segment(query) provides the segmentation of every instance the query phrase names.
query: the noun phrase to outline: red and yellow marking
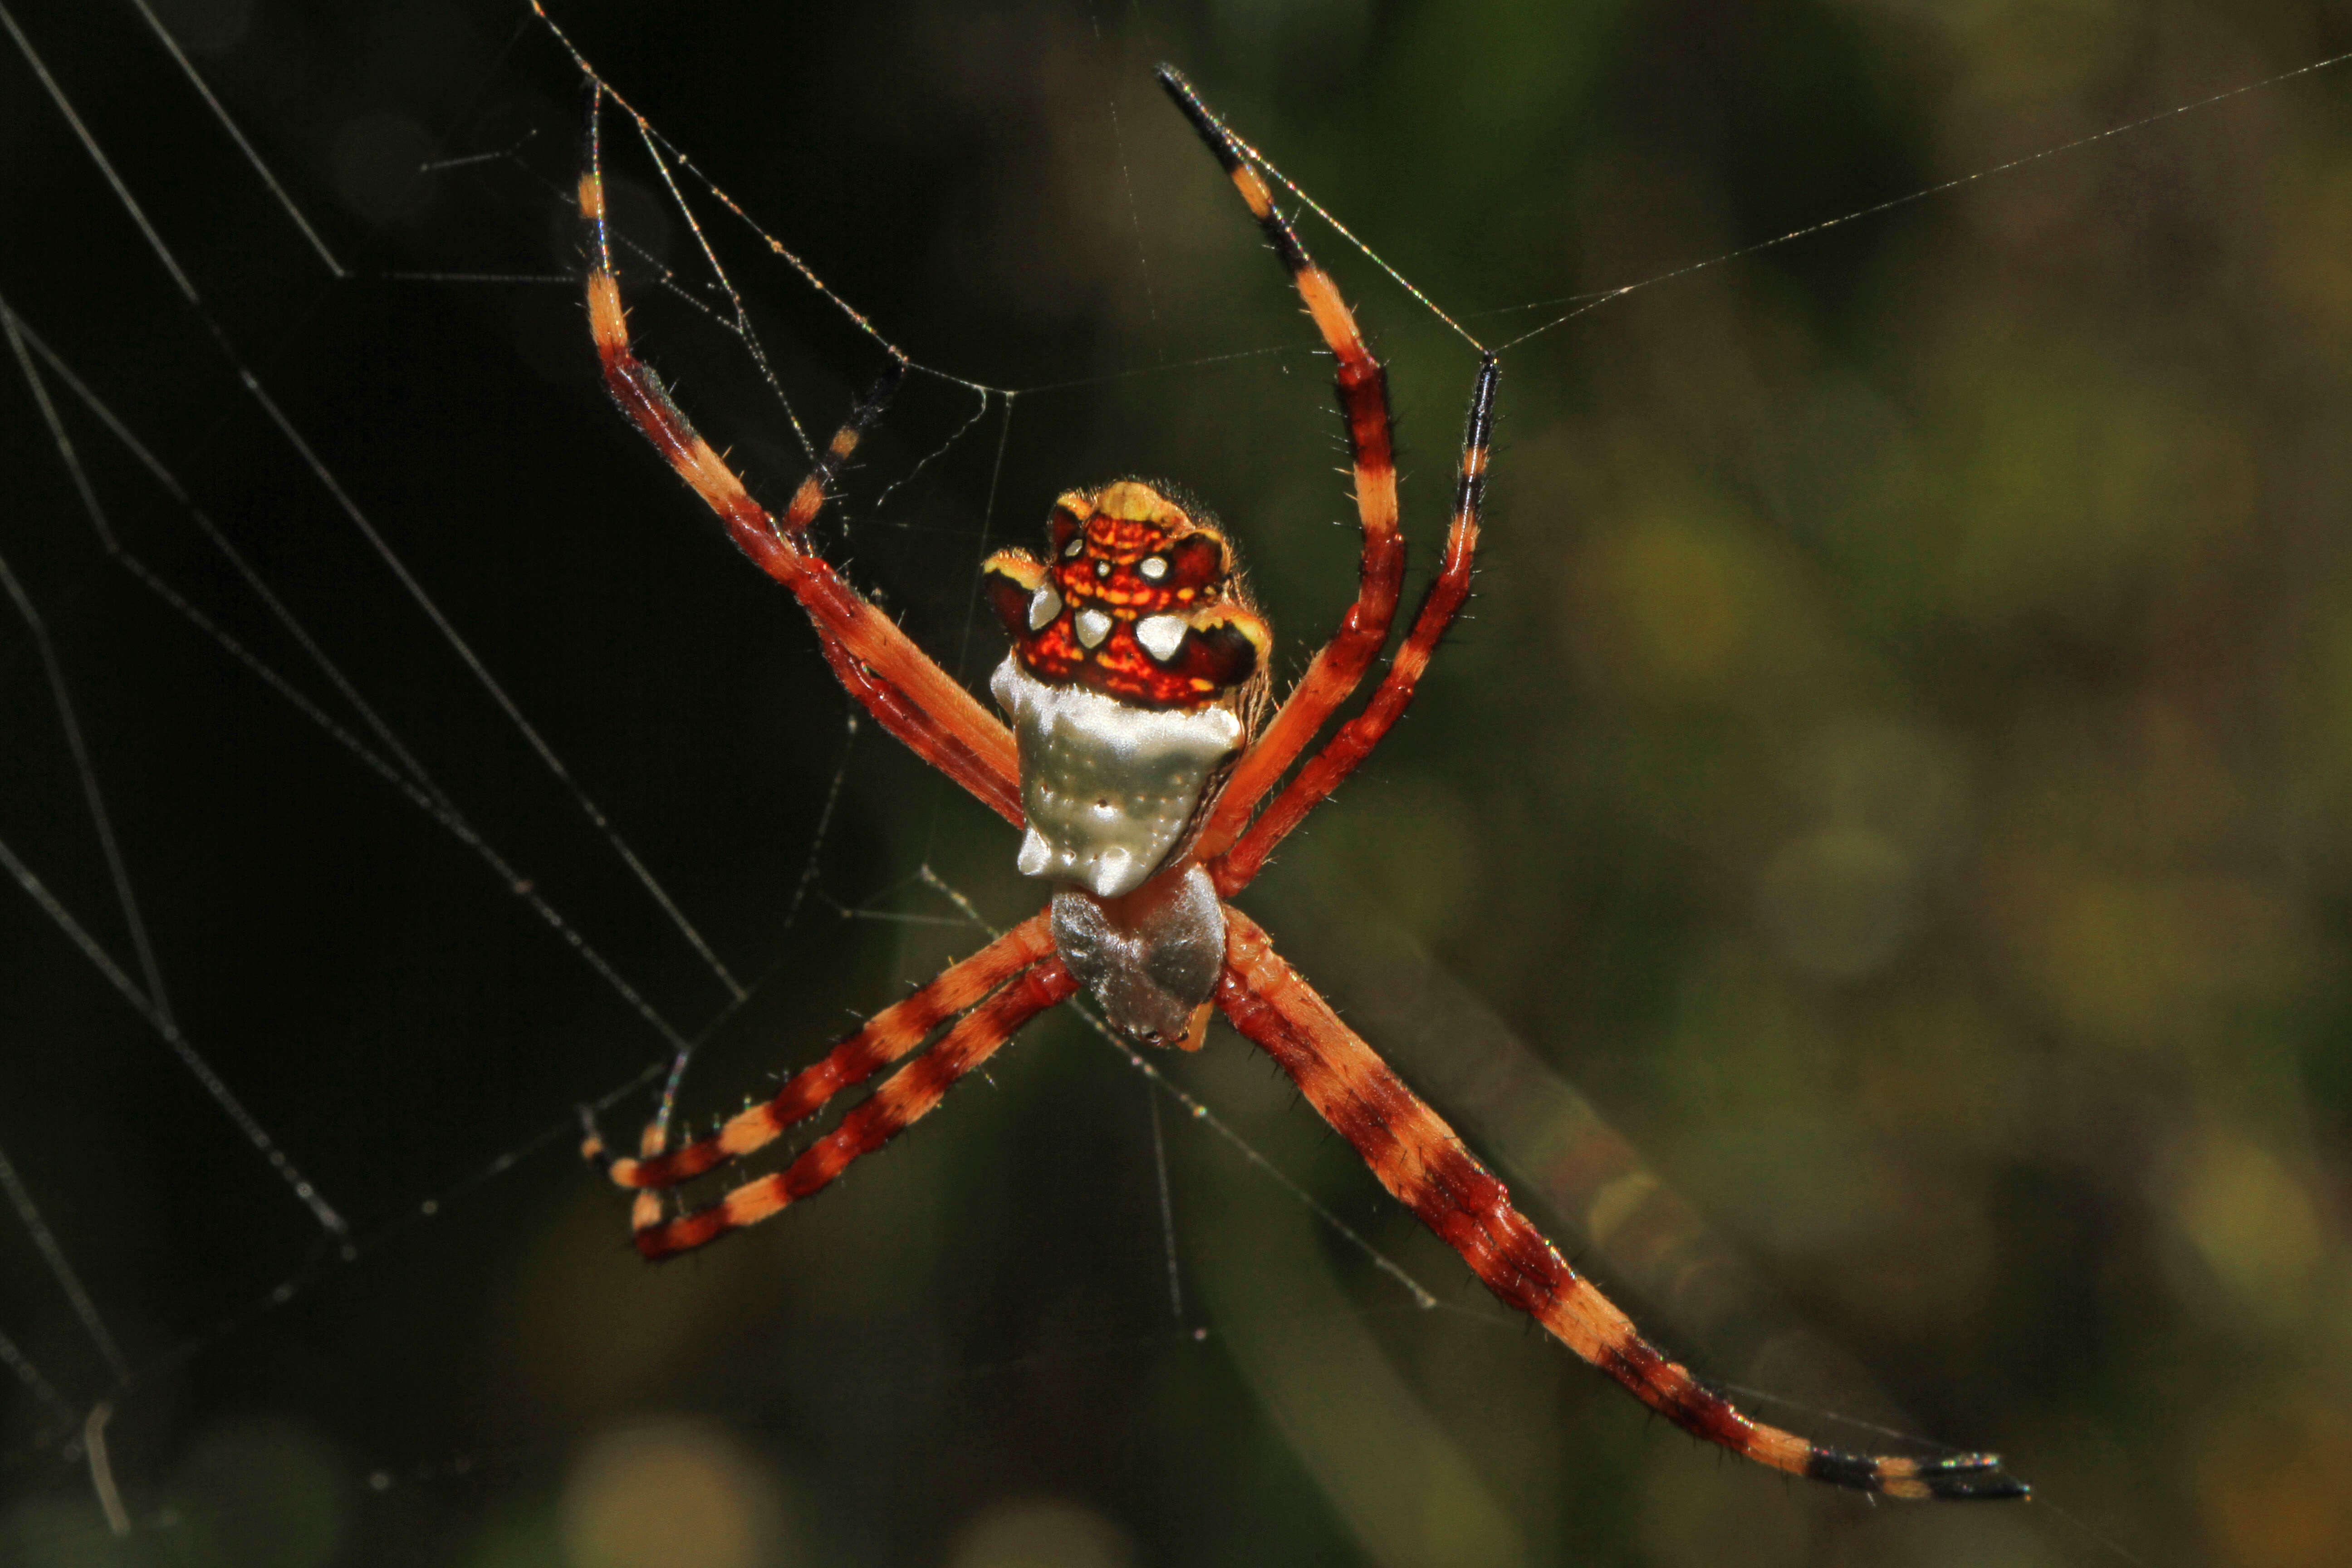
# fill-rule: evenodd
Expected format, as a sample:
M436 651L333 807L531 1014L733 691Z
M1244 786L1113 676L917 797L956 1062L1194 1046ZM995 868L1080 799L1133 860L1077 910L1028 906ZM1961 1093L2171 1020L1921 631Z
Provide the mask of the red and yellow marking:
M1234 581L1233 553L1225 537L1151 484L1124 479L1094 492L1071 491L1059 498L1049 524L1050 560L1041 562L1022 550L999 551L983 566L991 600L1025 668L1042 681L1084 687L1149 709L1199 708L1233 698L1264 677L1271 649L1271 633ZM1138 625L1155 616L1175 616L1184 624L1183 637L1166 658L1154 655L1138 635ZM1033 610L1041 590L1051 589L1050 618L1036 626ZM1089 626L1102 633L1089 641Z

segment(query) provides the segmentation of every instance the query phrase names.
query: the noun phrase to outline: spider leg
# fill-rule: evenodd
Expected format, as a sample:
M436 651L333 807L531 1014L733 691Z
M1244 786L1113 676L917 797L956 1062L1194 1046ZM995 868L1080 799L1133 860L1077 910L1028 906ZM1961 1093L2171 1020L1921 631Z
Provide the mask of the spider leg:
M1499 367L1491 353L1483 360L1468 409L1454 506L1437 576L1432 581L1412 625L1362 711L1340 726L1322 750L1307 763L1229 850L1209 864L1221 897L1230 898L1258 875L1268 854L1362 762L1404 711L1437 647L1467 598L1478 534Z
M638 1226L633 1237L637 1250L646 1258L658 1261L708 1244L729 1233L760 1222L825 1187L853 1161L877 1150L938 1105L949 1089L983 1062L1033 1016L1073 994L1077 985L1057 955L1033 963L959 1021L934 1047L901 1069L782 1170L736 1187L712 1205L665 1222Z
M610 394L630 419L720 520L743 554L795 596L814 624L826 659L845 687L886 729L1016 826L1022 826L1014 743L1008 730L805 543L805 530L821 510L833 480L903 376L907 363L900 357L842 426L780 520L761 506L719 453L698 433L654 372L635 356L611 259L601 173L598 109L591 107L589 158L578 189L579 208L594 233L593 257L586 289L591 328Z
M877 1014L856 1033L787 1081L772 1099L735 1114L715 1133L666 1152L654 1149L636 1158L611 1158L593 1133L583 1153L604 1168L616 1185L637 1190L672 1187L763 1147L819 1110L835 1095L861 1082L915 1048L940 1025L974 1006L1018 973L1055 951L1046 914L1040 912L952 965L907 997Z
M1156 73L1162 87L1218 160L1261 226L1338 363L1337 385L1347 428L1363 540L1358 599L1249 751L1238 761L1197 843L1204 859L1223 851L1240 834L1254 809L1361 679L1386 643L1401 593L1404 563L1384 369L1370 353L1330 276L1311 259L1236 139L1174 67L1162 65Z
M1454 1133L1273 949L1262 928L1228 906L1228 958L1216 1001L1234 1027L1266 1051L1327 1121L1354 1147L1383 1185L1457 1251L1497 1299L1528 1316L1659 1414L1695 1436L1779 1470L1895 1498L1966 1500L2024 1497L2028 1489L2004 1472L1996 1455L1960 1455L1936 1460L1853 1454L1815 1447L1794 1434L1755 1422L1647 1342L1624 1313L1571 1269L1556 1248L1512 1205L1506 1187L1470 1154Z

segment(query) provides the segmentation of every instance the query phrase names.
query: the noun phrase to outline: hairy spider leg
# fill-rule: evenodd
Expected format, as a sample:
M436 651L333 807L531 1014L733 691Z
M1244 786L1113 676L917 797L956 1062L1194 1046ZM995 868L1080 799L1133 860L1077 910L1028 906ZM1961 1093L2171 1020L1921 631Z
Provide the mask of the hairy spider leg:
M1512 1206L1507 1187L1471 1155L1454 1133L1274 950L1262 928L1228 906L1228 956L1216 1003L1234 1026L1265 1050L1330 1126L1354 1147L1381 1183L1461 1255L1496 1297L1528 1316L1679 1427L1741 1456L1785 1472L1899 1499L1979 1500L2023 1497L2028 1489L2003 1471L1996 1455L1969 1454L1933 1460L1851 1454L1816 1447L1793 1434L1755 1422L1647 1342L1624 1313L1571 1269L1554 1246Z
M1057 955L1030 965L963 1017L930 1050L909 1062L782 1170L739 1186L709 1207L635 1230L633 1240L646 1258L658 1261L695 1248L770 1217L831 1184L854 1160L877 1150L937 1106L950 1087L983 1063L1033 1016L1072 995L1077 984Z
M742 553L798 599L815 628L825 658L845 689L890 732L1017 827L1023 826L1014 743L1009 730L805 544L805 531L824 503L833 481L905 374L906 362L900 357L855 408L798 490L781 522L759 504L720 455L697 432L653 371L634 353L610 252L601 168L601 92L592 91L587 168L580 179L577 203L594 237L586 289L590 323L609 392L623 411L719 519Z
M1256 805L1354 689L1385 645L1400 597L1404 566L1385 370L1370 353L1334 281L1309 256L1235 139L1175 67L1161 65L1156 77L1228 174L1297 289L1306 308L1338 362L1337 386L1348 434L1362 538L1359 596L1250 750L1237 762L1197 842L1199 857L1211 858L1234 844Z
M1047 914L1040 912L954 964L902 1000L876 1014L857 1032L833 1047L823 1058L795 1074L771 1099L738 1112L714 1133L669 1151L635 1158L609 1156L593 1131L583 1154L603 1166L616 1185L635 1190L672 1187L766 1146L842 1092L912 1051L940 1026L973 1007L1013 976L1054 951Z
M1411 628L1362 712L1341 725L1323 749L1305 764L1234 846L1207 868L1222 897L1229 898L1256 877L1269 852L1358 766L1402 716L1441 640L1467 598L1478 535L1500 366L1492 353L1484 356L1468 408L1454 510L1437 576L1431 583Z

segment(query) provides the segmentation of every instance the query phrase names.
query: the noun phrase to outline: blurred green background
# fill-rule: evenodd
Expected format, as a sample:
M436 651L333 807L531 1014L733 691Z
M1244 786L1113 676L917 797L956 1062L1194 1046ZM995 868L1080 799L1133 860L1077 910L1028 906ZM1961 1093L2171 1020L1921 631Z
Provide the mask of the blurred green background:
M106 1533L68 1417L118 1392L107 1358L21 1225L0 1223L0 1330L56 1393L0 1379L0 1558L36 1564L2234 1563L2352 1561L2352 118L2343 68L2313 74L1761 251L1788 234L2352 48L2336 5L563 5L557 11L600 68L749 211L921 363L868 451L827 548L969 682L1002 656L973 589L991 548L1029 541L1067 485L1137 472L1181 479L1238 538L1295 671L1352 591L1349 511L1326 360L1215 170L1149 79L1155 59L1181 63L1240 130L1475 334L1496 344L1559 320L1573 300L1741 253L1640 289L1511 348L1483 573L1410 718L1243 901L1667 1349L1760 1396L1759 1414L1849 1447L1896 1440L2000 1449L2039 1500L2021 1509L1885 1508L1717 1461L1488 1300L1241 1040L1159 1065L1363 1247L1064 1016L803 1214L653 1271L623 1245L625 1205L571 1158L570 1111L657 1058L660 1038L485 864L109 561L23 381L0 384L9 496L0 549L40 606L188 1037L353 1225L349 1262L31 900L12 898L0 941L0 1146L135 1373L109 1429L136 1530ZM683 1032L703 1032L727 994L634 886L317 482L321 469L398 551L746 987L712 1035L684 1104L699 1120L971 947L926 866L996 924L1036 906L1010 834L867 728L847 740L845 702L790 607L603 402L571 275L580 86L560 50L504 2L311 5L177 0L163 15L343 268L336 277L241 161L129 6L16 13L236 351L184 306L19 56L0 50L0 292L238 542L483 837ZM781 498L802 459L706 266L620 117L607 120L639 343L755 487ZM127 964L119 917L33 641L0 633L0 835ZM1390 363L1403 425L1408 532L1440 529L1474 355L1339 237L1307 226ZM47 379L124 546L295 684L353 721L105 427ZM881 363L873 346L707 200L697 208L793 405L826 429ZM300 432L315 468L239 387L248 368Z

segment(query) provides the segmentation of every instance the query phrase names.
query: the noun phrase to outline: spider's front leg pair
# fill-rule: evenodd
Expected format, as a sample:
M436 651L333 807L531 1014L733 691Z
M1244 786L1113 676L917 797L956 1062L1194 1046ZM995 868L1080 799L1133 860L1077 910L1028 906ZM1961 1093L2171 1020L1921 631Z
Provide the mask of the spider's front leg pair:
M895 734L1024 831L1018 867L1055 885L1050 907L943 973L712 1135L670 1151L653 1134L636 1159L600 1159L619 1184L637 1191L635 1241L647 1258L670 1257L763 1219L814 1192L926 1112L1030 1018L1085 986L1132 1038L1197 1048L1211 1005L1269 1055L1389 1189L1457 1251L1489 1289L1685 1430L1778 1469L1895 1497L1993 1498L2025 1494L1990 1455L1923 1460L1840 1453L1750 1420L1643 1340L1627 1317L1572 1270L1449 1129L1278 955L1257 924L1224 901L1250 882L1273 847L1360 762L1399 718L1469 589L1499 370L1485 357L1471 398L1454 510L1438 574L1367 704L1275 792L1388 645L1404 568L1384 375L1331 279L1309 258L1244 150L1174 69L1160 79L1233 181L1289 276L1337 364L1363 540L1357 600L1282 705L1261 728L1272 635L1241 587L1224 535L1166 487L1131 480L1060 497L1049 521L1050 553L1002 551L983 567L991 599L1014 646L991 682L1010 732L806 547L806 529L898 374L855 410L780 520L762 510L633 353L610 263L593 133L580 203L596 235L589 316L609 389L630 417L722 520L742 551L799 599L843 684ZM946 1033L781 1171L739 1186L711 1205L667 1219L655 1194L763 1147L845 1090L911 1053L943 1025Z

